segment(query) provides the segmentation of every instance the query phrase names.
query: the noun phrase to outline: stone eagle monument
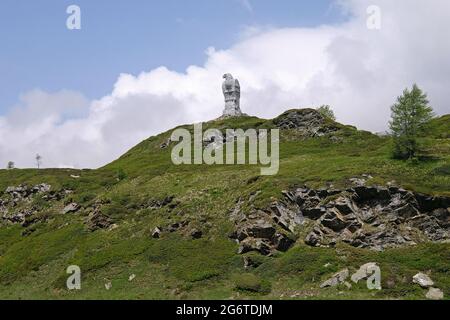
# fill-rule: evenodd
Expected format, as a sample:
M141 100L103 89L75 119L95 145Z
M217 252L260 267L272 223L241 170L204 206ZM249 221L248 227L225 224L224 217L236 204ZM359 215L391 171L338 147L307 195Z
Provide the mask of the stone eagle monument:
M238 80L233 78L232 74L227 73L222 77L225 79L223 83L222 88L225 99L225 108L222 117L231 117L242 116L243 114L240 108L240 85Z

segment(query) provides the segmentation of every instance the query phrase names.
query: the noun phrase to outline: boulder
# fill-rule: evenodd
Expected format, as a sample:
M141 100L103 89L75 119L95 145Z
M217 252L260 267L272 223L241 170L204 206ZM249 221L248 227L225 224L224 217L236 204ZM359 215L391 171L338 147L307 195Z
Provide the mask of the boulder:
M159 227L155 227L155 228L152 232L151 236L153 237L151 238L158 239L159 239L161 235L162 231Z
M69 213L73 213L79 210L80 208L80 206L76 203L71 203L69 204L63 209L62 213L65 214Z
M426 298L432 300L441 300L444 298L444 294L443 291L437 288L429 288L428 292L426 294Z
M413 276L413 283L420 285L423 288L428 288L433 286L434 284L434 283L429 276L423 273L419 273Z
M376 263L374 262L369 262L371 263L367 263L361 266L358 271L354 273L351 277L351 279L354 283L358 283L360 280L364 280L366 279L373 274L373 270L378 267Z
M346 197L340 197L332 203L331 201L328 205L332 206L338 210L341 214L346 215L352 213L354 213L357 209L356 205L354 204L352 200Z
M316 227L306 236L305 241L306 244L314 247L320 245L323 239L323 233L320 229L319 227Z
M320 288L333 287L345 282L347 279L349 275L349 270L346 268L336 273L329 279L324 282L320 285Z
M111 219L107 216L103 214L98 210L95 210L94 212L89 215L87 223L88 228L90 231L94 231L100 229L105 229L109 228L112 224L112 223Z

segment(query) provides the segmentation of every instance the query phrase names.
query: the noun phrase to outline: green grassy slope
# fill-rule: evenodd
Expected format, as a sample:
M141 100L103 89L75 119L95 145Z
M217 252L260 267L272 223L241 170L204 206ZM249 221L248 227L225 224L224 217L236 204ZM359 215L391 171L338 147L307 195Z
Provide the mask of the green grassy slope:
M424 244L411 248L395 249L380 253L339 245L337 249L311 248L299 242L290 251L271 257L253 256L260 264L256 269L244 270L241 256L236 254L237 245L227 238L233 227L228 215L238 199L259 192L253 205L263 207L276 198L281 198L281 191L295 185L319 187L329 184L339 187L348 185L350 178L364 174L373 176L368 184L384 184L393 180L403 187L424 193L450 195L450 158L449 115L432 121L429 134L422 138L429 156L426 161L414 162L393 160L390 156L391 139L337 124L341 129L332 141L329 137L300 139L294 130L283 130L281 135L279 175L260 177L259 166L239 165L208 166L204 165L172 165L171 148L161 149L161 145L170 137L171 131L145 140L114 162L97 170L0 170L0 191L11 185L49 183L54 190L71 189L74 193L50 205L36 199L35 203L50 219L32 226L29 235L23 236L23 227L16 225L0 225L0 298L53 298L62 299L103 298L160 299L173 298L311 298L424 298L424 291L410 284L410 277L419 271L430 271L437 285L450 297L450 244ZM375 261L382 265L384 290L372 292L359 285L349 290L335 289L319 289L320 282L345 266L356 270L362 263ZM166 225L186 219L204 232L203 239L193 240L180 233L166 234L160 239L151 239L151 231L157 226ZM117 224L116 229L91 232L85 226L87 210L94 202L100 200L105 204L101 210ZM249 117L208 122L203 128L272 128L273 121ZM66 267L73 264L80 266L82 271L82 290L69 293L65 287ZM176 206L149 210L148 204L173 195ZM64 204L72 201L79 203L84 208L75 214L60 215ZM109 281L113 285L109 291L104 288ZM79 175L79 180L70 176ZM129 281L132 274L137 277Z

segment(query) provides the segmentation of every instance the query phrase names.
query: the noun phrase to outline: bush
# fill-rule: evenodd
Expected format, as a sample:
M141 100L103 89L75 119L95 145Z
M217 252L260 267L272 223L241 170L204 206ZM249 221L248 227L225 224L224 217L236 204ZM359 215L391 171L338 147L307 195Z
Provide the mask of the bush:
M318 108L317 109L318 112L323 116L330 119L335 121L336 119L335 115L333 111L330 106L326 105L323 105Z

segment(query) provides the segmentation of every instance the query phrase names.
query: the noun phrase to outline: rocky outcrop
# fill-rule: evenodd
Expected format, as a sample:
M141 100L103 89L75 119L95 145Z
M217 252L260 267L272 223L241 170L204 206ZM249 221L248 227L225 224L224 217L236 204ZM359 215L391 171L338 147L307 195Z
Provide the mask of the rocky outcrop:
M335 132L340 129L335 125L328 123L324 116L320 114L317 110L311 109L296 109L294 110L290 110L284 113L275 119L274 118L274 123L278 128L283 129L294 129L299 132L302 136L307 137L318 137L323 136L327 134Z
M20 224L25 227L29 225L33 221L38 221L39 219L30 218L40 212L38 207L32 205L32 201L35 196L40 196L45 200L58 196L59 198L59 193L53 192L51 190L51 186L47 184L43 183L30 187L26 185L13 186L7 187L1 196L0 201L0 215L3 221L8 222L6 223Z
M305 243L312 246L334 246L337 241L343 241L357 247L379 250L406 245L411 245L423 240L438 241L449 239L449 227L450 199L443 197L429 197L394 187L374 187L358 186L344 190L324 189L316 190L301 188L286 193L286 197L289 202L297 204L297 214L311 220L315 220L315 225L305 238Z
M332 188L312 189L305 187L283 192L284 199L276 201L265 210L257 209L246 215L241 212L242 200L238 201L230 216L236 225L235 232L229 236L240 244L239 253L257 251L267 255L276 250L285 251L291 247L298 231L304 231L309 228L303 241L309 246L333 247L339 242L344 242L356 247L378 250L414 244L426 241L444 241L450 238L450 198L442 197L433 197L411 192L397 187L367 187L359 183L353 188L338 190Z
M242 254L252 251L258 252L264 255L268 255L275 251L287 251L295 242L292 234L291 217L287 211L278 211L276 207L270 209L265 211L260 210L256 210L251 214L247 216L241 213L239 205L231 214L232 219L235 223L237 229L229 236L240 244L238 252Z
M86 224L88 228L91 232L101 229L107 229L113 225L113 222L111 218L101 212L101 204L97 203L95 206L93 211L89 213L86 223Z

